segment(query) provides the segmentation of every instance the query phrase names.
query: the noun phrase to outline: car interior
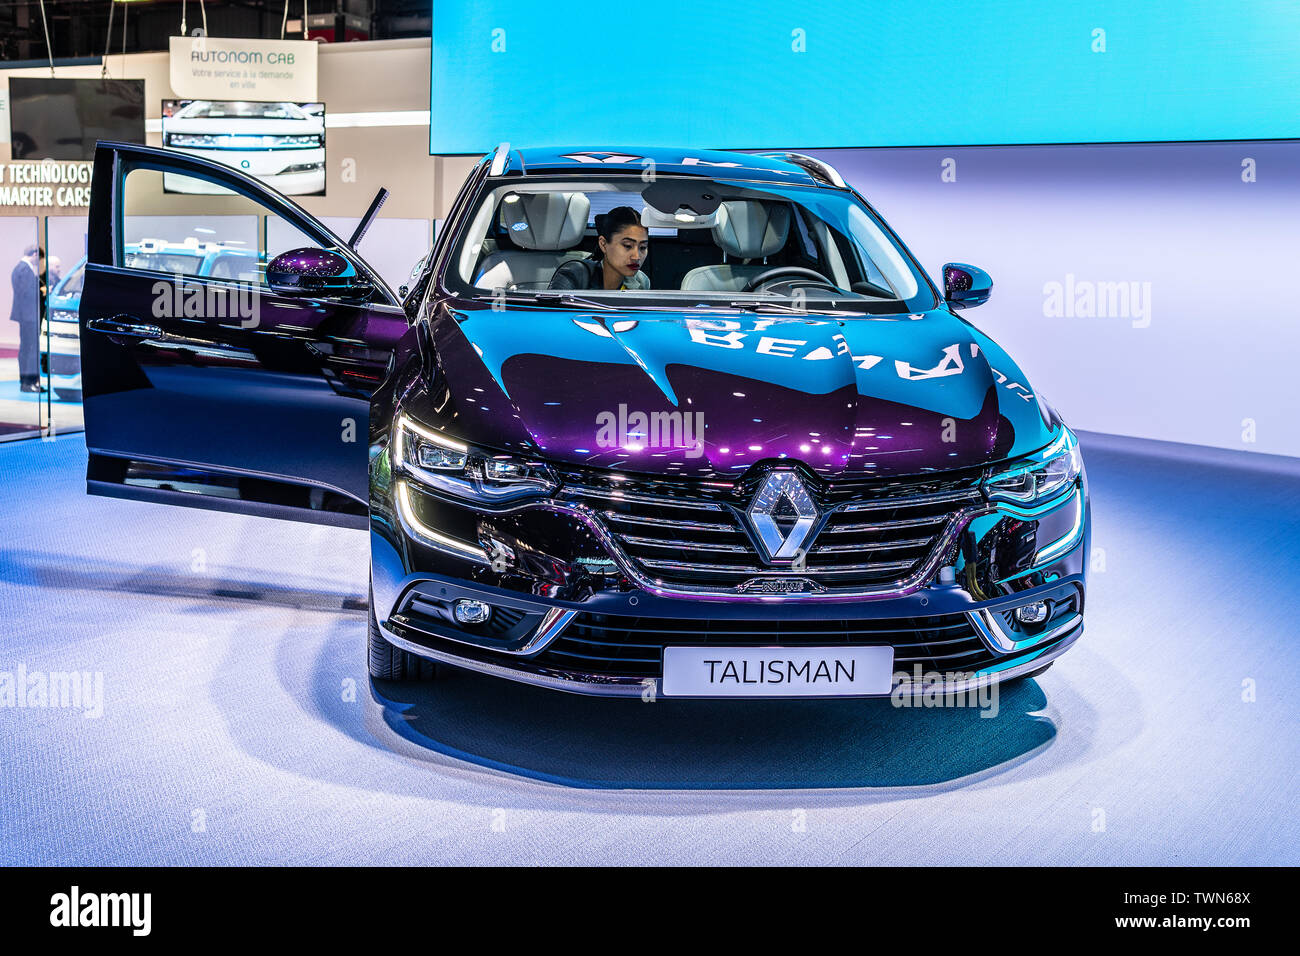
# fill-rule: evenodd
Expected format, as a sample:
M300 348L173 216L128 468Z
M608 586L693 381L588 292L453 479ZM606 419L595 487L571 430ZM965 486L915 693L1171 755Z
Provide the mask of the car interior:
M652 186L641 193L625 189L594 189L566 191L502 191L472 267L473 250L466 250L464 276L478 289L545 290L556 270L568 260L587 257L596 247L595 215L621 205L638 209L650 235L650 249L643 267L653 290L722 294L751 293L755 280L777 268L809 270L830 282L817 282L814 276L789 272L773 279L793 280L876 298L895 298L890 285L859 248L803 206L783 199L750 196L720 199L664 212L662 197L651 197ZM659 207L648 204L647 198L657 198ZM762 282L757 291L767 291L768 283Z

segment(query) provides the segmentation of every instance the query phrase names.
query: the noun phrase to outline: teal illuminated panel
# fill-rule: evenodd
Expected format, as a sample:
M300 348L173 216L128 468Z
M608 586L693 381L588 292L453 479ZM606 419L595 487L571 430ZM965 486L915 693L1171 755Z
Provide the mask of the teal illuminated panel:
M661 0L653 4L562 4L508 0L433 0L431 152L483 154L502 140L518 145L617 145L743 148L1275 139L1300 137L1300 3L1109 0L1085 4L1026 0L820 0L816 2Z

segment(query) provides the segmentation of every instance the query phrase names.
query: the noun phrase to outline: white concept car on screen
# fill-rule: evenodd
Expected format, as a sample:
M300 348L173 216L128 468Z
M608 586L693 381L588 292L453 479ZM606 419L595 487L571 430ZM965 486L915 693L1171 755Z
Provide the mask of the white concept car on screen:
M325 192L325 130L323 113L289 102L195 101L182 105L170 116L163 117L162 129L164 146L236 168L288 195L307 195ZM217 190L203 181L168 173L163 184L168 191L200 193Z

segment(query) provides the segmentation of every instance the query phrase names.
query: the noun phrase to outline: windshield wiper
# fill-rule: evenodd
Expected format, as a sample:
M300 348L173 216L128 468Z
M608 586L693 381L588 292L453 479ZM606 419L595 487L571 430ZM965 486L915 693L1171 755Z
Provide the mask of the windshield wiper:
M743 300L729 302L727 306L740 310L747 311L772 310L786 314L805 315L813 314L815 310L804 307L796 307L782 303ZM833 304L835 300L830 300Z
M577 296L566 292L554 291L542 291L526 296L526 300L538 302L558 302L568 305L576 305L587 308L610 311L623 311L617 306Z

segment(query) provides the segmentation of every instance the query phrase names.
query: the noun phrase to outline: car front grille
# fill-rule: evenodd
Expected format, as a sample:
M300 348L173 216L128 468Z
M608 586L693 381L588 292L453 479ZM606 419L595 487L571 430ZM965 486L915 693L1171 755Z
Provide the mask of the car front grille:
M824 520L808 548L803 567L765 563L751 535L746 511L761 475L737 482L673 481L665 480L599 481L588 475L566 476L564 496L589 508L643 575L658 584L690 590L744 591L794 579L813 583L808 590L843 591L885 589L914 575L933 553L945 532L964 509L983 503L978 470L936 478L924 476L909 479L852 481L822 484L811 478L804 480Z
M663 649L668 646L769 647L817 647L887 645L895 648L895 670L912 674L918 665L924 673L972 673L1001 660L986 647L965 614L862 620L784 620L762 619L722 620L660 618L594 614L582 612L531 662L559 670L644 679L661 677Z

